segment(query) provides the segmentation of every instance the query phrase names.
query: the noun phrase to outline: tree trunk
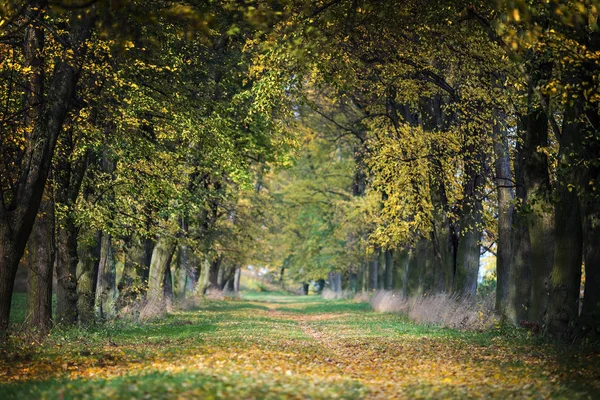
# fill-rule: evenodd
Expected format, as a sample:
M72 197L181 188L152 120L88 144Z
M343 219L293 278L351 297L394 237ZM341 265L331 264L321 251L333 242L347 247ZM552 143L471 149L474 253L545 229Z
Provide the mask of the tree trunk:
M309 293L309 284L305 282L303 283L302 284L302 295L308 295Z
M117 295L116 288L116 267L113 255L112 240L110 235L103 232L101 240L100 255L95 296L95 307L97 316L102 320L113 317L115 313L115 304Z
M430 246L427 239L421 238L416 243L415 248L411 249L408 264L407 278L405 295L410 296L420 296L424 293L423 278L424 278L423 273L427 266L427 255Z
M528 221L528 227L531 249L531 278L532 284L529 313L529 320L542 325L548 301L548 280L554 257L554 210L551 200L551 186L550 182L547 156L538 149L548 147L548 116L539 105L539 100L534 91L534 87L551 76L552 66L546 64L535 67L529 91L529 107L526 122L526 134L524 142L524 180L527 198L527 206L530 210Z
M349 272L349 289L352 293L356 293L358 288L357 283L357 273L355 272Z
M203 258L201 267L197 286L196 287L196 291L202 294L206 294L209 286L209 279L210 265L211 263L206 254Z
M393 256L393 251L386 249L385 252L385 273L386 271L385 280L385 290L393 290L394 267Z
M223 290L224 286L225 279L227 269L228 269L226 265L222 264L221 264L219 269L218 270L217 278L217 282L219 290Z
M219 273L220 265L221 267L222 256L217 256L210 264L208 275L208 290L219 290L220 286L218 281Z
M234 283L234 293L237 295L239 292L240 285L241 271L241 267L237 266L235 270Z
M54 174L56 204L62 211L57 219L57 239L56 272L57 278L56 301L56 319L59 324L74 325L77 321L77 266L78 262L77 243L78 228L75 219L75 206L87 168L90 156L89 151L78 159L75 154L75 146L74 129L72 125L62 136L60 140L61 151L56 152ZM95 123L95 110L90 118L90 123Z
M507 132L503 125L504 121L504 116L496 112L495 115L498 120L494 125L493 134L493 143L495 159L495 181L498 199L497 248L496 269L497 283L495 308L498 313L503 314L507 301L510 277L512 252L512 222L514 194L513 189L514 185L511 172L508 139Z
M379 259L378 266L379 264L378 273L378 289L380 290L384 290L385 288L385 281L387 272L386 271L386 266L385 251L382 249L380 249L379 254Z
M361 291L364 292L368 291L368 267L367 262L363 259L361 262L359 269L359 273L358 278L360 285Z
M117 303L117 308L122 308L142 298L147 291L147 281L151 258L152 250L148 251L148 243L151 245L149 249L153 249L154 244L152 240L145 238L141 238L134 234L125 250L125 257L122 275L118 283L118 287L119 297Z
M156 307L160 313L166 311L165 292L165 285L166 279L170 279L170 273L167 278L168 271L176 246L176 242L170 238L165 236L161 236L156 243L152 256L149 273L149 283L147 297L148 304L151 308Z
M28 330L45 333L52 327L52 283L55 252L54 233L54 202L50 199L43 199L28 244L28 265L29 269L26 318L26 326Z
M194 293L198 284L199 274L199 266L198 268L199 261L198 257L191 251L189 252L190 258L189 265L186 283L186 293Z
M328 279L329 289L335 292L335 284L333 278L334 271L330 271L328 274ZM319 291L318 288L317 291Z
M574 323L577 319L579 310L579 295L582 261L583 239L579 202L575 190L570 191L564 181L558 188L558 200L556 208L556 237L555 260L550 277L550 301L548 311L548 321L547 328L550 333L559 336L566 336Z
M78 247L77 284L76 288L77 292L77 299L78 319L80 325L91 325L94 321L94 305L100 258L100 250L102 233L98 231L88 241L80 239Z
M600 194L597 187L600 183L600 164L593 162L589 162L582 174L582 213L584 241L585 282L584 297L581 315L583 323L600 333ZM586 159L596 159L600 153L600 138L595 134L595 140L587 142L582 151ZM588 105L586 119L589 123L588 130L600 126L600 114L598 110Z
M173 279L172 275L171 264L170 266L172 260L169 260L169 262L165 271L163 284L164 292L164 297L168 305L172 304L174 299L173 286ZM173 253L174 255L174 250ZM172 259L172 255L171 258Z
M330 289L335 292L339 294L342 290L341 279L341 273L336 271L332 271L328 273L328 278Z
M83 58L70 56L63 59L58 59L55 64L52 82L44 99L44 87L34 89L40 109L36 114L31 133L21 163L21 174L10 205L0 204L0 258L2 265L0 269L0 332L6 331L9 323L12 294L16 272L34 223L38 211L58 136L62 129L79 76L79 67L74 63ZM95 15L94 10L81 14L74 12L69 40L73 45L76 54L82 55L84 48L83 44L90 35ZM25 36L24 54L43 54L43 36L34 32ZM34 14L44 9L44 3L31 1L26 12ZM38 30L37 25L33 24L29 29Z
M220 272L221 277L220 286L221 290L226 291L224 290L233 291L233 281L236 267L231 265L224 266L224 264L221 268L221 274Z
M403 294L406 294L407 288L406 289L408 267L409 255L409 251L402 249L394 252L395 257L396 255L396 260L394 264L395 268L394 267L393 289L402 291Z
M225 283L223 289L230 295L234 293L235 293L235 279L236 267L232 267L229 274L228 275Z
M180 299L184 299L186 295L187 283L190 278L190 272L192 269L189 262L189 246L185 243L181 243L178 247L177 252L175 272L175 278L174 282L176 298Z
M77 322L77 267L78 263L77 244L77 227L70 221L63 221L57 228L57 258L56 262L57 276L56 303L56 319L58 323L72 325Z
M378 246L374 252L373 259L371 263L371 269L369 275L370 281L369 290L376 290L380 287L378 286L379 268L379 261L381 250Z
M518 325L522 320L527 320L530 300L531 286L531 250L528 227L528 216L526 212L523 208L526 200L526 194L524 182L523 159L524 156L522 142L518 140L516 154L514 162L515 167L516 195L519 206L513 208L511 239L511 244L512 252L510 263L511 268L507 290L506 304L503 308L505 317L514 325Z
M574 100L574 104L567 106L564 117L558 157L557 190L557 198L555 212L555 231L556 245L554 257L554 263L550 276L550 300L548 310L547 329L551 334L562 337L566 337L578 317L579 311L579 297L583 251L583 235L580 204L577 189L574 185L579 181L579 166L574 165L572 154L577 154L583 144L584 128L581 123L582 111L579 100Z
M483 218L482 199L483 195L481 192L484 184L484 180L482 174L484 169L482 160L482 155L477 155L471 159L471 154L474 154L476 150L474 145L467 148L467 159L465 163L465 174L467 178L467 182L464 191L463 207L461 211L460 226L460 237L457 250L456 267L456 274L454 280L454 293L464 298L474 297L476 293L480 258L480 243L482 232L482 222Z
M466 224L466 232L462 234L457 252L457 264L455 280L455 288L454 292L458 295L465 298L474 297L476 293L480 256L480 247L481 231L479 227L481 224L481 220L479 216L473 215L473 213L479 214L481 211L472 211L470 206L465 209L471 216L464 219L461 225Z
M444 178L443 167L439 159L432 158L429 165L429 195L432 207L432 221L431 246L432 253L427 264L434 268L421 271L422 275L422 284L421 291L453 291L454 278L456 266L456 256L458 241L454 224L448 217L451 213ZM422 121L422 128L427 131L446 130L451 119L443 111L443 99L437 95L430 98L421 98L419 105ZM439 144L434 142L430 145L432 154L442 153L444 149L440 148Z
M591 212L588 208L584 220L584 250L585 272L586 277L585 282L584 299L581 316L585 323L590 325L596 329L600 326L600 207L596 205L597 211Z

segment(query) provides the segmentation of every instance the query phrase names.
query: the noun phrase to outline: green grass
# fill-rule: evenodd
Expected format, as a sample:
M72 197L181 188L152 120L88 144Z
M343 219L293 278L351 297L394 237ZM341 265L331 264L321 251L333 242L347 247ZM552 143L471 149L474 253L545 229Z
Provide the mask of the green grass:
M12 326L17 328L23 325L25 321L26 315L26 307L27 297L26 293L20 292L14 292L12 298L11 311L10 320ZM56 297L54 294L52 300L52 307L54 311L56 308Z
M146 324L117 321L85 329L55 329L44 339L34 339L19 332L0 351L0 399L57 398L325 398L406 397L410 398L469 397L502 398L591 398L598 392L600 367L597 350L579 347L558 348L520 331L498 330L487 332L465 332L417 325L399 316L371 312L368 305L344 301L325 301L316 296L295 296L274 292L245 292L242 300L217 301L205 300L197 309L180 311ZM13 318L23 317L24 299L15 297Z
M20 325L24 323L26 315L26 293L13 293L12 299L11 310L11 324L16 325Z

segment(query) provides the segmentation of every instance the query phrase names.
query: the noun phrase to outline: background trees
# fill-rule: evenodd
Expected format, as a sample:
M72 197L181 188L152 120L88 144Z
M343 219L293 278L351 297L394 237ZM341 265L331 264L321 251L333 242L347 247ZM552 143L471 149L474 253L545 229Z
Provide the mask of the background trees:
M371 203L374 227L367 230L373 252L370 284L362 287L376 288L381 264L392 264L405 273L391 275L404 282L393 285L409 293L451 292L464 297L475 295L481 253L488 252L496 254L498 287L496 309L515 325L524 320L543 325L550 332L565 336L578 323L588 318L579 312L582 261L587 272L596 269L592 254L584 257L586 221L582 209L591 205L597 177L591 150L599 138L595 119L598 113L597 92L597 3L553 1L535 6L516 1L491 4L455 2L355 2L335 1L299 11L292 24L279 26L283 36L294 38L281 44L290 55L284 67L278 54L267 60L270 68L292 68L304 74L303 87L308 95L313 87L326 87L329 101L353 109L353 119L337 118L324 112L322 105L313 104L323 117L337 127L339 137L358 134L364 162L355 164L366 174L366 194L380 199ZM582 303L594 304L594 293L587 291ZM396 259L377 255L388 252L396 253Z
M576 324L598 325L598 193L598 7L595 2L496 2L352 1L339 0L327 2L270 1L241 5L233 1L92 3L9 2L2 7L0 76L3 94L0 232L0 331L8 328L11 295L20 260L29 266L29 326L50 328L53 267L57 278L56 322L75 325L134 311L133 304L144 304L142 316L165 311L175 296L233 287L238 269L252 262L268 266L300 282L330 278L330 285L354 290L401 289L407 296L443 292L466 298L475 297L482 253L496 255L496 310L512 323L530 321L557 335L569 335ZM580 305L582 262L585 267L585 294Z

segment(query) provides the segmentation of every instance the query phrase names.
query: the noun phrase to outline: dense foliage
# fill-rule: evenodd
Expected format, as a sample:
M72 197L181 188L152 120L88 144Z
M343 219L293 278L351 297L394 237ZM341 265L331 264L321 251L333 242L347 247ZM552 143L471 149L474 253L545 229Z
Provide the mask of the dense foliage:
M553 335L567 337L599 327L600 315L600 158L600 33L597 1L410 1L337 0L312 2L300 0L214 1L13 1L0 4L0 146L0 332L8 329L13 290L20 263L28 269L27 327L46 332L55 323L83 325L122 316L146 319L164 312L173 300L223 290L237 291L241 267L251 264L268 268L298 283L328 279L331 289L359 291L395 289L413 297L443 292L471 300L476 294L482 253L496 255L496 311L512 324L533 324ZM55 318L52 311L52 275L57 277ZM582 263L586 276L581 299Z

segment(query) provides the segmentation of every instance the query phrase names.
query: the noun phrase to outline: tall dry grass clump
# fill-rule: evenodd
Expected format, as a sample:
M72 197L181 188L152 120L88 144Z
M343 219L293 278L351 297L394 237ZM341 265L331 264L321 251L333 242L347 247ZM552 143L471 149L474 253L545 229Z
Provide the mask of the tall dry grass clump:
M428 325L433 325L464 330L481 330L490 329L499 321L493 310L493 303L488 299L481 299L476 302L470 299L462 299L456 296L442 293L433 295L414 297L404 297L401 292L377 291L369 302L374 310L380 312L401 314L418 323Z
M151 301L146 301L141 310L139 314L139 321L144 322L164 317L167 313L172 312L172 303L170 299L163 299L159 300Z
M343 300L352 298L354 294L352 291L348 290L344 290L337 292L328 288L324 288L321 294L321 295L323 299L328 300Z
M353 297L353 302L358 303L369 303L371 300L371 293L367 292L365 292L359 291L361 292L357 292Z
M406 314L408 311L408 303L402 292L392 291L379 290L374 294L370 300L371 307L376 311L384 313L397 313Z

